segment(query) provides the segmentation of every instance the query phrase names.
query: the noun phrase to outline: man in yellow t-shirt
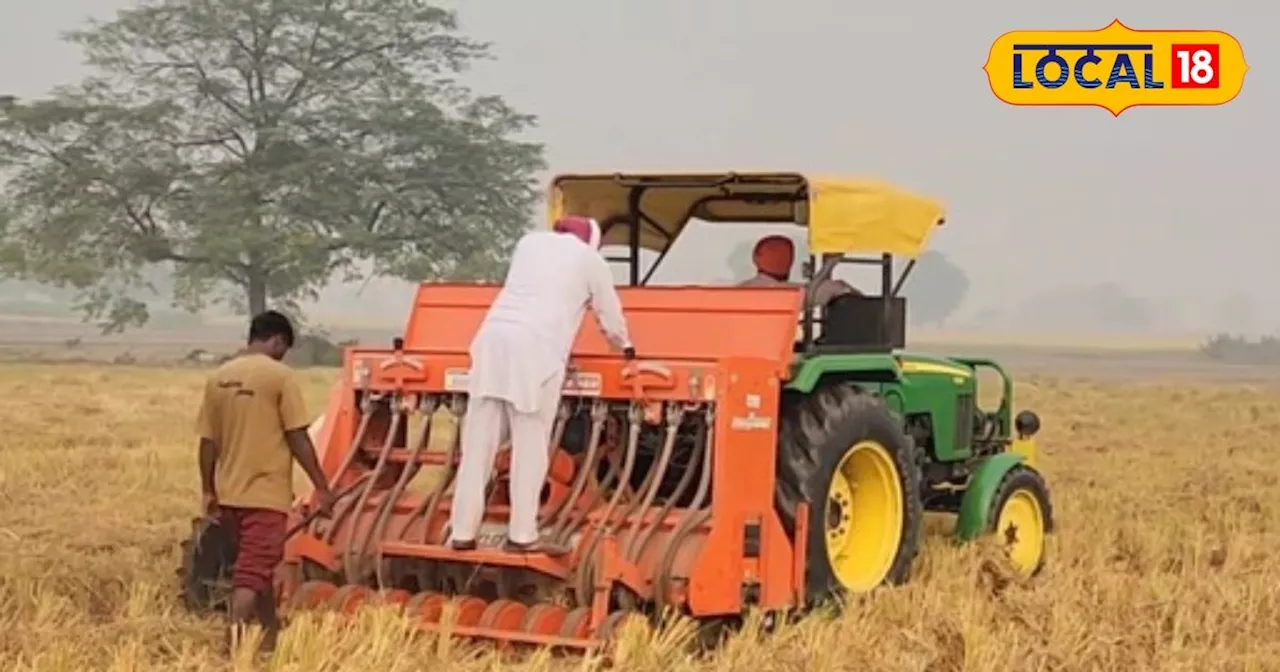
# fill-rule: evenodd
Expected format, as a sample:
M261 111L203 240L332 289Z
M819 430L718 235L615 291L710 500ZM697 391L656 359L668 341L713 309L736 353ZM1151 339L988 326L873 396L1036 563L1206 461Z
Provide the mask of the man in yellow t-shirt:
M226 526L238 549L232 579L232 641L247 623L257 619L264 629L263 650L273 649L279 629L273 586L274 573L283 556L288 514L293 503L292 460L296 459L314 484L324 513L332 508L333 495L306 430L311 420L307 415L301 391L291 369L280 361L294 343L294 330L288 318L275 311L266 311L252 318L246 352L220 366L207 379L197 422L204 513Z

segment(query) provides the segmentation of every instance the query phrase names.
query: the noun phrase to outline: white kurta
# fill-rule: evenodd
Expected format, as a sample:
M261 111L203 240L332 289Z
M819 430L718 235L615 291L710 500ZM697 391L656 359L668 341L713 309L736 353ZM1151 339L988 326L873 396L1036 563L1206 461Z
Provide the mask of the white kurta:
M631 345L610 268L597 250L571 235L542 230L526 234L516 246L504 286L490 308L470 347L469 404L462 428L462 452L453 499L450 536L454 540L473 541L483 519L485 489L504 430L509 430L512 443L510 539L520 544L538 541L537 514L547 467L550 435L553 429L568 358L588 304L605 335L619 350Z

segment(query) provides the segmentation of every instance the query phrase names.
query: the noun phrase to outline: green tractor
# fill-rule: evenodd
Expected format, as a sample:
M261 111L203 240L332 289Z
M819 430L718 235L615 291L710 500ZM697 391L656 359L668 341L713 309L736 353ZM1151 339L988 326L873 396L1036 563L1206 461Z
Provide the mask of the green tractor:
M629 286L645 286L689 222L793 224L807 229L810 255L802 271L806 299L798 323L791 376L783 384L774 504L789 535L803 531L807 549L804 592L809 601L905 581L921 544L925 511L955 516L954 536L961 542L992 534L1018 575L1029 578L1042 568L1054 520L1047 486L1039 467L1034 439L1041 421L1031 410L1014 413L1013 380L997 362L983 358L931 355L906 351L906 300L898 294L934 228L943 223L943 206L880 181L817 179L794 173L561 175L551 182L550 219L566 214L590 216L602 224L604 249L624 252L608 259L627 266ZM813 298L842 263L878 266L880 294L847 293L819 306ZM1000 381L1000 400L990 408L979 408L978 373L985 369ZM895 278L895 259L908 260Z

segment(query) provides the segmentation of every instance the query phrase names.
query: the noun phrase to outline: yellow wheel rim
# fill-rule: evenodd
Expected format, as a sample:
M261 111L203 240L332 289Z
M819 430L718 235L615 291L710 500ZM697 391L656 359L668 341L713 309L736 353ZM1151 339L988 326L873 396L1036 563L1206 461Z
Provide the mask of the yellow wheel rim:
M848 591L867 591L883 583L887 577L900 547L904 520L903 494L898 470L891 454L879 442L865 441L853 445L840 460L829 485L825 519L826 531L826 548L831 567L839 583Z
M1039 567L1044 556L1045 538L1045 525L1042 509L1035 494L1025 489L1020 489L1013 492L1000 510L996 530L996 539L1004 548L1017 572L1025 578L1031 576Z

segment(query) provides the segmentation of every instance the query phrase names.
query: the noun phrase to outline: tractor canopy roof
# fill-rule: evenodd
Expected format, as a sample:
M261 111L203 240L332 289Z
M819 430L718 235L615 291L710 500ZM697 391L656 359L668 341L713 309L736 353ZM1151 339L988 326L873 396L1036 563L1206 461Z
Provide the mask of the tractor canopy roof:
M550 184L549 215L551 223L564 214L594 217L603 229L603 245L634 246L660 253L666 251L691 220L740 223L794 223L808 226L809 249L812 254L889 254L912 259L920 254L934 228L944 222L944 207L940 203L879 180L811 177L795 173L714 173L568 174L555 177Z

